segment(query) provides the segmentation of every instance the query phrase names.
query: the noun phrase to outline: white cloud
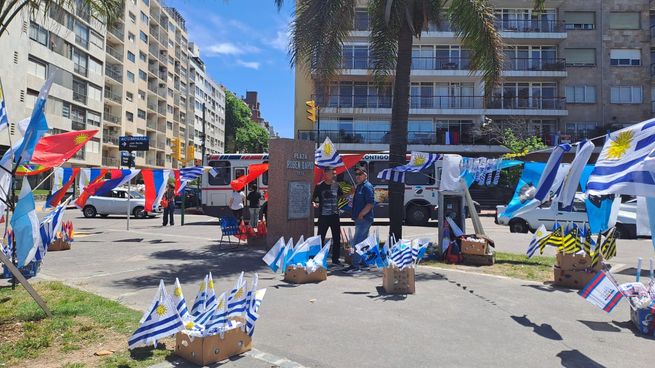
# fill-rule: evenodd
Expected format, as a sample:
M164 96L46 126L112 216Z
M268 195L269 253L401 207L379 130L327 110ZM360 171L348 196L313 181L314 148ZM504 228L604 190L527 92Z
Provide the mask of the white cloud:
M289 45L289 41L291 37L290 29L282 29L277 31L275 38L269 41L269 45L273 48L281 51L287 53Z
M236 60L236 62L237 64L246 68L252 69L255 70L259 70L259 69L261 65L259 62L251 62L245 61L238 59L240 60Z
M203 51L209 56L224 55L233 55L231 56L247 54L257 53L261 50L257 47L246 45L236 45L230 42L221 42L208 46L200 50Z

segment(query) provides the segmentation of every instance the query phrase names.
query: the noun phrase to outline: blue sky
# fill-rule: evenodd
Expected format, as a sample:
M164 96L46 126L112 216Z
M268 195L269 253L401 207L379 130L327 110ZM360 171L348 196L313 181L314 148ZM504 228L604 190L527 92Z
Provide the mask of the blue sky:
M294 71L290 66L287 52L288 44L288 25L295 0L286 0L284 8L279 13L272 0L166 0L166 5L177 8L185 18L190 41L194 42L200 47L201 56L212 78L239 96L245 96L246 90L258 90L262 116L272 124L281 137L293 137Z

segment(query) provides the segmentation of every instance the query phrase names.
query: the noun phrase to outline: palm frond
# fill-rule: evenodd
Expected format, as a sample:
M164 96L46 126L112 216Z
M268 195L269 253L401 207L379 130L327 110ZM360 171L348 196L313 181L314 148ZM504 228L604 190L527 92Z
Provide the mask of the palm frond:
M457 36L461 38L463 47L472 50L470 64L471 70L481 70L486 91L489 92L499 83L503 66L503 41L494 24L495 18L493 8L489 5L487 0L453 0L450 5L449 12L450 19Z
M375 78L375 82L379 85L386 83L394 72L397 58L398 44L398 36L402 22L404 21L404 1L395 0L371 0L369 4L370 24L371 31L370 36L370 59L372 69L372 73Z
M353 28L353 24L355 8L355 0L299 0L295 10L294 19L291 24L292 38L290 48L291 64L304 69L308 73L313 74L319 85L326 85L334 77L341 64L343 43L348 37L350 32Z

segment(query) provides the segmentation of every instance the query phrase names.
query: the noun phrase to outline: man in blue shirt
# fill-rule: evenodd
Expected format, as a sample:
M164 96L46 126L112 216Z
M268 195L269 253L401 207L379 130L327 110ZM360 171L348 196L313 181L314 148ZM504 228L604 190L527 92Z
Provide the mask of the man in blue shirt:
M362 165L355 168L355 180L357 184L354 192L351 216L355 223L355 233L353 239L353 246L365 240L369 235L369 230L374 220L374 215L373 210L375 202L374 193L374 189L372 185L367 179L367 170ZM362 262L360 257L355 251L352 258L354 264L349 271L355 273L361 272L360 263Z

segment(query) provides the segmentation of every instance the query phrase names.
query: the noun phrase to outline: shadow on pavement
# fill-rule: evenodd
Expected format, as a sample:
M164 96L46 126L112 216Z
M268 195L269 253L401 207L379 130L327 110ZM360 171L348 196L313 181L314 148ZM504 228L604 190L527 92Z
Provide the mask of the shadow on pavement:
M630 320L624 322L612 321L612 324L617 327L623 329L629 330L631 332L636 336L641 338L651 340L655 340L655 337L643 334L639 331L637 329L633 322Z
M579 320L577 321L585 325L589 328L594 331L605 332L621 332L621 329L618 328L614 326L608 322L590 321L587 321Z
M382 286L378 286L377 285L376 290L378 294L376 295L367 295L367 298L369 298L373 300L388 301L403 301L407 299L408 295L409 294L387 294ZM371 293L366 293L369 294Z
M530 284L532 285L520 285L523 287L527 287L535 289L540 291L547 292L556 292L571 293L576 291L574 290L568 289L566 288L556 287L550 284L538 285L534 285Z
M512 319L519 324L525 327L532 328L535 333L540 336L548 339L560 341L563 340L562 336L558 332L553 329L551 325L545 324L538 325L530 320L526 315L520 316L511 316L511 320Z
M602 368L606 366L600 364L579 351L577 350L570 350L568 351L562 351L556 355L561 359L561 367L570 368Z

